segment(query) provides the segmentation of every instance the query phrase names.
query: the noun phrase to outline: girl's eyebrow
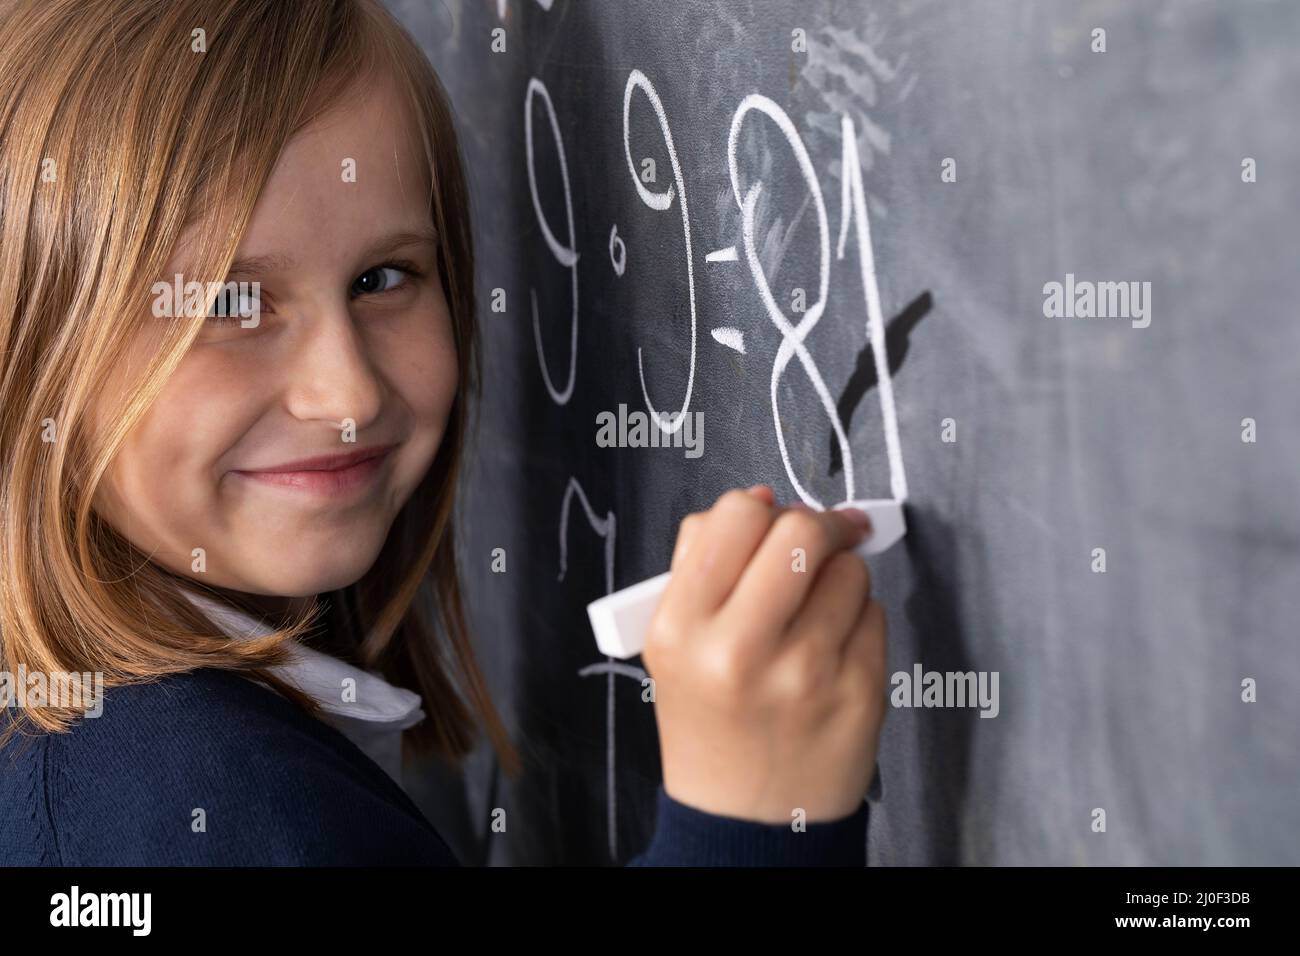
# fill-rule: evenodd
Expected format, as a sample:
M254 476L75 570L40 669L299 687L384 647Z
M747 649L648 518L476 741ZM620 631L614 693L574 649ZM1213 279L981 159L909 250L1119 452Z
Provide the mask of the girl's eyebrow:
M412 230L404 230L390 234L376 241L367 249L362 258L366 260L386 257L407 246L420 245L436 245L438 240L437 231L431 225ZM227 274L228 278L262 275L273 272L292 270L296 261L290 256L272 254L239 258L233 262Z

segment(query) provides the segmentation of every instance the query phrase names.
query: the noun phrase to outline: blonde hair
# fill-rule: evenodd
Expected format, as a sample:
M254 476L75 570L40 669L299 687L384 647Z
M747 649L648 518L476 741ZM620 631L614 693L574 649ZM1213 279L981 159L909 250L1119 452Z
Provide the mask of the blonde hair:
M407 97L430 176L432 220L439 236L438 267L454 325L460 383L444 439L429 471L398 518L374 567L357 583L332 594L331 610L357 620L364 636L354 651L361 664L421 693L428 718L407 733L412 746L455 760L469 752L482 728L508 773L518 772L518 760L476 664L460 596L452 506L468 422L468 403L478 384L472 250L467 191L447 98L433 70L407 32L374 0L0 0L0 517L0 662L8 672L103 672L105 688L203 667L229 669L262 680L315 714L315 702L267 670L287 660L286 643L306 635L320 617L321 605L263 639L231 641L179 592L195 583L155 564L95 514L91 502L117 451L185 354L204 320L157 323L158 350L101 435L91 420L89 405L149 314L149 296L185 226L203 221L193 274L221 278L229 268L258 197L288 139L374 70L390 69ZM67 730L78 710L30 707L25 715L46 732ZM417 600L424 579L431 578L437 620L426 621Z

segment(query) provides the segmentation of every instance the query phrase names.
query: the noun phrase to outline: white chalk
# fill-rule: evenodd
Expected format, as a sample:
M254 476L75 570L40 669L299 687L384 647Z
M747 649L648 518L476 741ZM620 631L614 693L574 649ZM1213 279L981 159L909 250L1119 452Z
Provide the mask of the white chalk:
M642 651L648 626L660 599L669 582L671 572L666 572L589 603L587 610L599 650L607 656L624 659L635 656ZM883 552L903 537L906 531L902 502L894 499L873 499L847 502L836 508L856 508L870 515L872 527L866 538L855 550L864 557Z

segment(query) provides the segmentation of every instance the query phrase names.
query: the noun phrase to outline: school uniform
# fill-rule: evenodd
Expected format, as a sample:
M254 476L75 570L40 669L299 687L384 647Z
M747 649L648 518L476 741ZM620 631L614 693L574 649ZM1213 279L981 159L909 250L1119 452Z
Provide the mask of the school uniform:
M292 661L273 670L322 705L319 720L265 685L230 671L204 668L147 683L106 689L100 716L78 720L68 733L13 737L0 752L0 866L159 865L458 865L454 854L402 788L401 732L426 718L419 695L320 650L296 644ZM675 801L659 787L655 833L648 847L627 865L864 865L868 804L839 821L809 824L805 832L705 813ZM271 627L202 595L185 592L224 632L238 638L270 633ZM0 707L0 723L11 712Z

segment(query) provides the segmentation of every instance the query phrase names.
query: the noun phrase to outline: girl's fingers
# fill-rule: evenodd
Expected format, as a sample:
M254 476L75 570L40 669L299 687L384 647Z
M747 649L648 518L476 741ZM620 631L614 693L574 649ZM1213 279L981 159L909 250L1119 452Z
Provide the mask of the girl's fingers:
M803 606L796 614L788 630L792 642L805 641L815 645L814 652L825 655L832 661L838 661L866 605L871 600L871 576L865 561L853 551L843 550L832 555L821 569Z
M837 672L851 679L856 671L859 679L865 676L869 684L865 691L866 695L878 699L879 712L882 717L886 710L887 634L887 622L881 602L873 598L868 600L844 645Z
M670 570L676 571L682 559L688 551L693 540L697 537L699 528L703 520L703 515L698 513L687 514L680 524L676 543L670 564Z
M727 600L742 572L762 542L776 513L765 495L737 489L723 494L710 510L693 523L685 551L678 554L662 602L688 618L712 614Z
M689 548L691 541L695 539L704 520L704 513L693 513L687 515L680 524L678 536L670 564L670 570L675 570ZM771 506L775 504L774 494L771 488L766 485L758 484L745 489L746 493Z
M776 518L735 588L727 604L741 614L756 617L764 622L765 631L783 632L803 605L821 568L832 555L861 541L869 527L869 520L863 512L846 510L824 511L789 509Z

